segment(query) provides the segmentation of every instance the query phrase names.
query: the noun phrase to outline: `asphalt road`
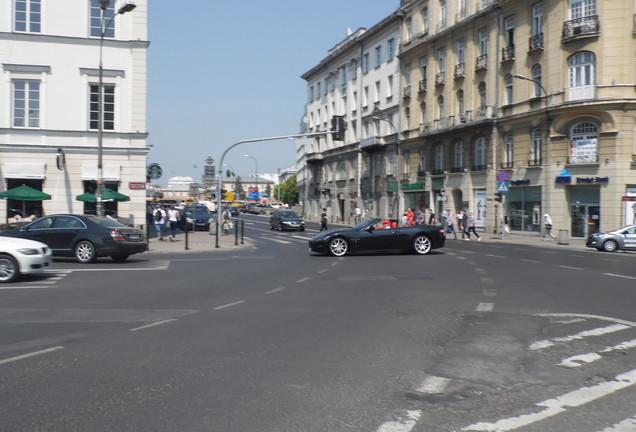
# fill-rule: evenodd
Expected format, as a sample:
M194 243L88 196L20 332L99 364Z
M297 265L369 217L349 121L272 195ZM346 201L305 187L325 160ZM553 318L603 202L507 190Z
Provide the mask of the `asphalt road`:
M308 431L535 431L620 432L636 430L636 370L635 253L606 254L584 249L561 249L492 242L449 241L446 248L424 257L404 254L325 257L308 253L306 241L315 227L306 233L272 232L263 216L245 217L248 246L216 252L142 254L121 265L105 260L87 266L59 261L47 277L32 277L0 289L0 431L36 431Z

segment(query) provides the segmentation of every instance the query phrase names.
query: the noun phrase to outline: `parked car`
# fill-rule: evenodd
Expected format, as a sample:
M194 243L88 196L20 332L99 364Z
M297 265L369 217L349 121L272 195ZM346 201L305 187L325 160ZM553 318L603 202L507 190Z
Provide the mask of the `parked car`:
M629 225L613 231L605 232L600 232L592 234L587 238L586 245L588 247L595 248L600 251L614 252L621 249L626 250L636 250L636 225Z
M39 273L52 267L52 251L46 244L31 240L9 237L0 237L0 283L12 282L21 275L28 274Z
M295 211L278 209L271 214L269 222L271 229L277 229L281 231L286 230L292 230L305 231L305 222Z
M185 231L186 229L195 231L198 229L209 230L210 224L214 217L207 207L203 205L189 205L184 208L181 213L180 228Z
M87 215L59 214L40 218L20 229L0 232L0 236L23 238L39 241L48 245L54 257L75 257L79 263L89 263L95 261L98 257L109 256L117 262L124 262L130 255L146 251L148 243L145 234L142 230L124 225L110 218Z
M422 224L403 227L392 227L380 218L374 218L345 229L321 232L309 240L309 247L311 251L340 257L351 253L362 252L384 252L395 251L410 252L421 255L429 254L431 250L444 247L446 238L443 227Z
M262 215L273 211L272 207L266 204L250 204L247 209L247 213L254 214L260 214Z

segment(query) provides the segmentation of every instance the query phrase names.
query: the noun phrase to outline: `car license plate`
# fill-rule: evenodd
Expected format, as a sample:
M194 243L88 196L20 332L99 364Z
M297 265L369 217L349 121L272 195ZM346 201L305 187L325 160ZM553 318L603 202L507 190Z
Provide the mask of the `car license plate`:
M140 239L140 235L138 234L129 234L128 236L129 240L138 240Z

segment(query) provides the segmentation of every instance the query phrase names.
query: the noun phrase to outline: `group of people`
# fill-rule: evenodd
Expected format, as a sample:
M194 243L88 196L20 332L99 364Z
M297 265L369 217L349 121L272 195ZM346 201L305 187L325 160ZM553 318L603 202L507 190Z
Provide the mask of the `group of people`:
M476 219L473 213L462 209L457 211L456 213L449 209L444 209L441 215L441 222L444 227L447 234L453 233L455 239L457 239L457 229L461 230L462 239L467 241L471 239L471 234L474 234L478 241L481 241L481 237L476 230Z
M164 236L169 233L169 238L171 242L174 242L176 237L176 232L180 216L179 212L176 208L176 205L172 204L173 205L159 205L153 210L152 217L160 241L164 241Z

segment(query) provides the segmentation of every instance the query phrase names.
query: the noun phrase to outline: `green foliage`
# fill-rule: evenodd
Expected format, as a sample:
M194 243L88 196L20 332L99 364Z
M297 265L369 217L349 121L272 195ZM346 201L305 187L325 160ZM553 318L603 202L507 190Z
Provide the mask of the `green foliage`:
M274 194L271 198L278 198L279 194L278 190L280 189L280 197L281 201L290 205L298 204L298 200L299 196L298 187L296 181L296 175L290 176L290 178L276 186L274 190Z

